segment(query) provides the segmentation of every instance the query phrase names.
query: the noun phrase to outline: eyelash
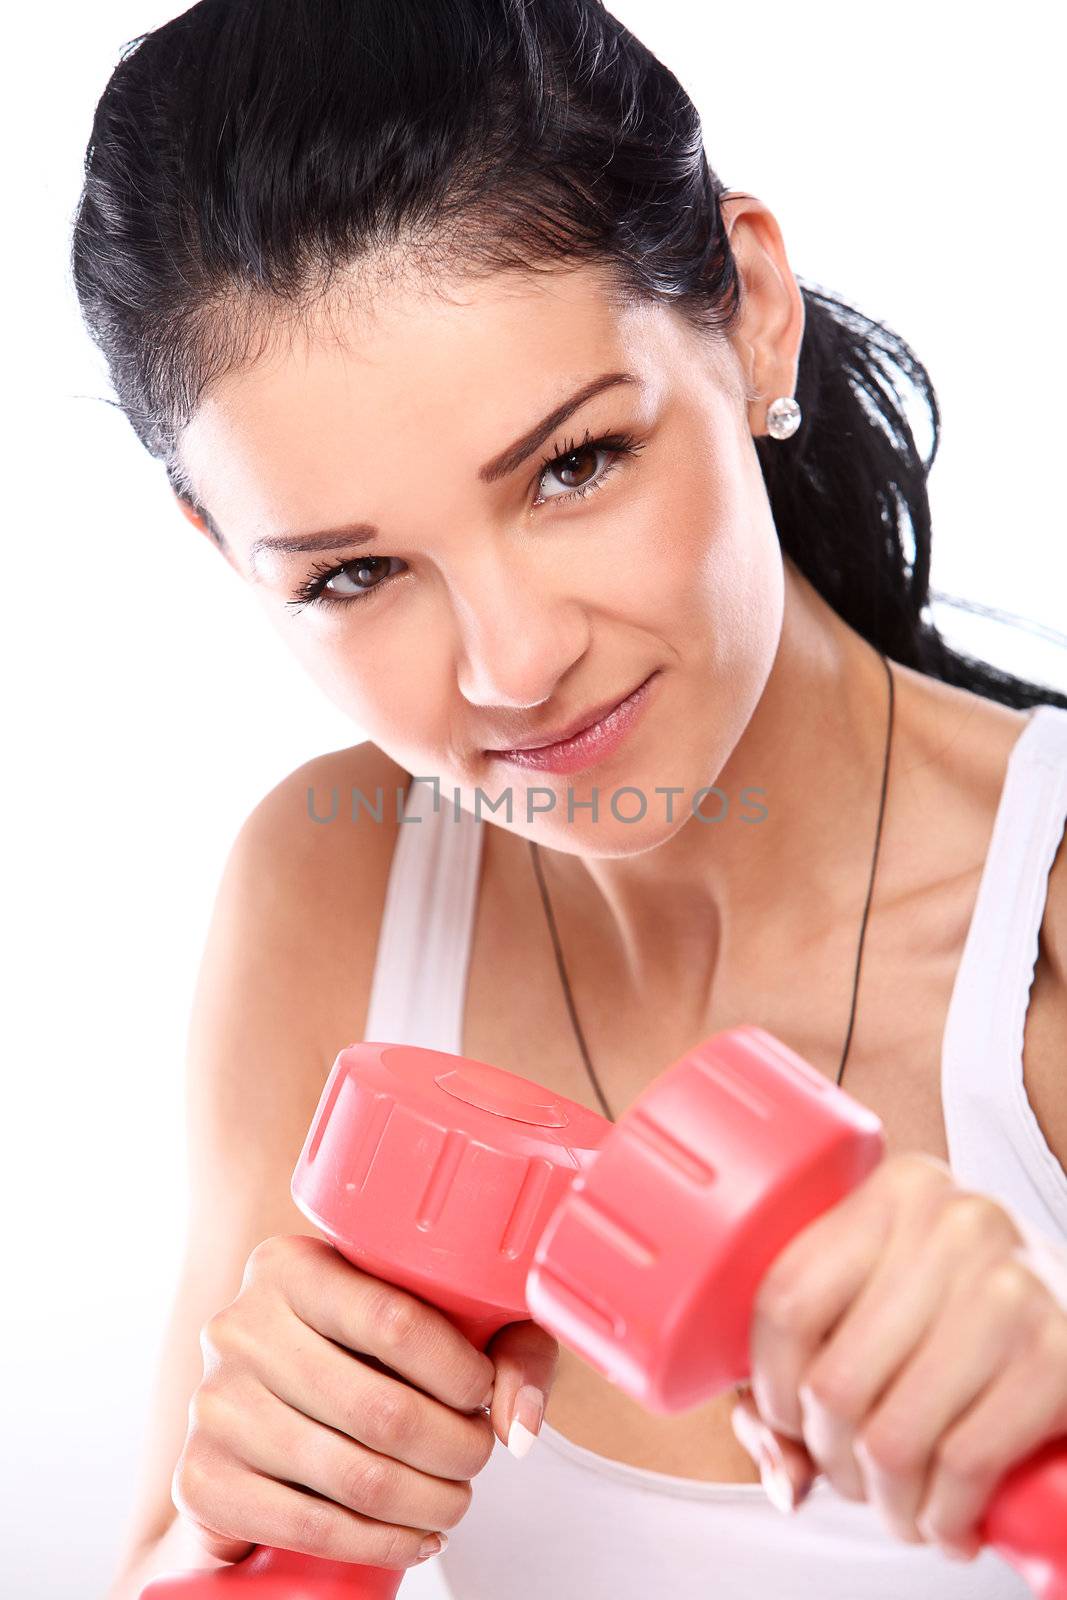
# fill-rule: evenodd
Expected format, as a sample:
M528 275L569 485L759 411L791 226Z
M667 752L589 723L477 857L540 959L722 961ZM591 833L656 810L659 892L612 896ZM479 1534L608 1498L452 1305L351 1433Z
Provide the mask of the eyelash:
M579 442L569 441L562 446L553 443L551 453L543 458L536 482L540 484L547 471L570 454L587 450L608 452L612 458L593 482L562 495L550 497L538 504L557 503L580 499L598 490L624 458L636 456L644 447L644 442L636 440L633 435L617 433L591 438L587 430L584 438ZM360 557L341 563L315 563L310 576L299 586L292 600L285 602L288 608L299 611L307 605L338 606L361 603L389 584L389 575L357 595L337 596L325 587L333 577L343 574L348 567L358 566Z

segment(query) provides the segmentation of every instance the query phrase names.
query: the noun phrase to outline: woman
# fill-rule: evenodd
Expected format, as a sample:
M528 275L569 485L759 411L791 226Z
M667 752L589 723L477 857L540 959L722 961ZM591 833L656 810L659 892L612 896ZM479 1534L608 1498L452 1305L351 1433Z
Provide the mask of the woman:
M194 1205L142 1489L111 1600L170 1567L234 1562L260 1541L350 1561L412 1566L428 1533L452 1534L440 1567L455 1595L757 1594L1010 1596L1027 1589L974 1532L1002 1474L1067 1427L1067 1175L1062 1073L1067 1024L1067 698L951 651L928 618L928 476L896 385L906 375L940 422L928 376L902 340L841 302L796 283L773 213L708 169L697 113L672 74L595 1L203 0L126 53L97 108L72 249L76 288L124 409L196 527L216 545L314 678L371 738L303 765L259 803L234 842L205 953L189 1043ZM747 1021L767 1027L883 1119L889 1158L847 1202L796 1238L765 1279L752 1328L752 1386L675 1417L648 1416L528 1321L477 1352L434 1310L343 1263L289 1200L289 1177L334 1055L354 1038L409 1040L490 1060L617 1118L655 1076L708 1034Z

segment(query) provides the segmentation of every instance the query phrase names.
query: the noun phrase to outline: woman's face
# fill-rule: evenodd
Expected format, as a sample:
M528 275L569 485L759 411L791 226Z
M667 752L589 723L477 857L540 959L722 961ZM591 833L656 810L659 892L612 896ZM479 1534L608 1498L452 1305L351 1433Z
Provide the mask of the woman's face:
M755 408L746 403L747 356L767 345L756 300L737 344L700 338L667 308L621 307L587 266L532 280L510 276L451 285L448 296L390 287L366 310L334 312L331 334L293 342L211 387L182 437L181 462L269 618L326 694L406 771L439 778L444 795L483 816L552 848L595 856L636 854L665 840L687 821L695 792L714 783L760 698L777 650L783 611L783 565L749 425L784 388L771 387ZM490 753L571 727L584 713L621 700L651 676L639 715L617 747L567 773L531 768ZM545 432L541 421L584 389L590 397Z

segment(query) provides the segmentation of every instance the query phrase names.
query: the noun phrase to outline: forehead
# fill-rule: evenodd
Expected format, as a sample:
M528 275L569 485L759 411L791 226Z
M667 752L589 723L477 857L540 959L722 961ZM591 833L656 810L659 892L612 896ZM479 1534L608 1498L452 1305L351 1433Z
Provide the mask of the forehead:
M208 507L224 531L247 539L331 513L329 485L351 486L412 464L412 449L479 464L600 370L627 365L652 391L685 331L668 308L626 300L602 272L584 265L537 275L510 273L474 280L378 284L370 294L344 284L297 326L287 319L257 338L256 358L221 375L208 386L181 438L178 451L200 503Z

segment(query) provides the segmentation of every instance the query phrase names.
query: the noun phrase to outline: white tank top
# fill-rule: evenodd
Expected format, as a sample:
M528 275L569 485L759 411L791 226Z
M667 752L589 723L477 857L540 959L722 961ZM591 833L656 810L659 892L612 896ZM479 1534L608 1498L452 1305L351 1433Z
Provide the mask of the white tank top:
M1027 1600L1031 1593L1019 1574L988 1548L971 1563L951 1563L935 1545L911 1545L891 1535L870 1503L845 1500L821 1476L799 1511L788 1517L774 1509L760 1484L708 1482L651 1471L610 1459L572 1442L545 1422L530 1455L517 1461L500 1442L472 1485L472 1503L433 1565L456 1600L780 1600ZM1067 819L1067 709L1035 707L1012 748L969 931L954 985L942 1047L942 1102L950 1164L957 1181L1009 1205L1048 1238L1067 1242L1067 1175L1045 1141L1024 1089L1023 1032L1051 866ZM442 791L436 813L431 783L411 782L390 870L364 1039L410 1043L461 1054L463 1013L484 826Z

